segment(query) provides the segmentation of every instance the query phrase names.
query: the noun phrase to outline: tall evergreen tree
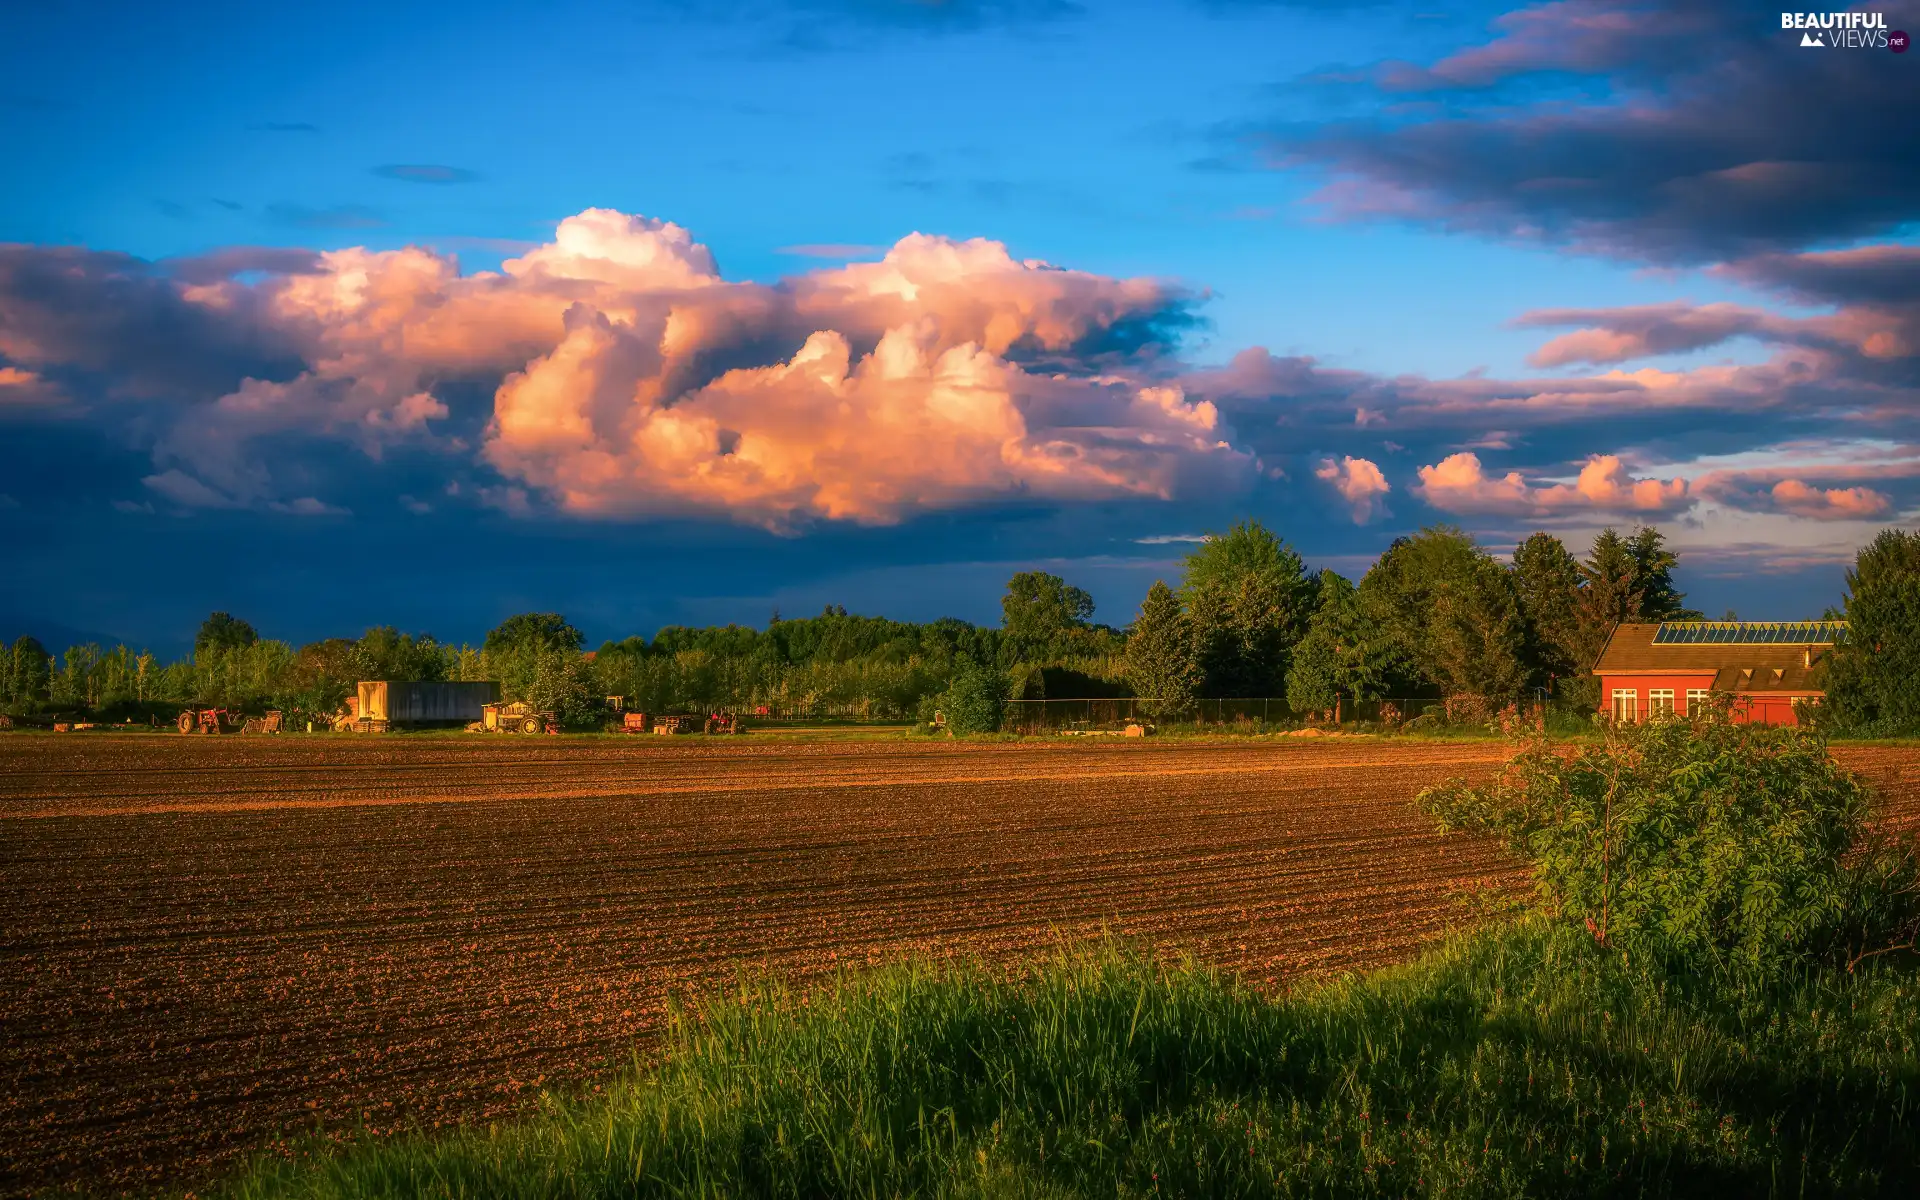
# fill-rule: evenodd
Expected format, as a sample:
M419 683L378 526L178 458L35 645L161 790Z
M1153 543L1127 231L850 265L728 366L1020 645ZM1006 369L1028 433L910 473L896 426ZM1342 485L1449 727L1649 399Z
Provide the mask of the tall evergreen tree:
M1517 546L1512 561L1513 580L1525 626L1526 659L1537 686L1547 686L1576 676L1582 670L1592 665L1579 662L1579 612L1582 578L1579 563L1556 536L1538 531Z
M1340 699L1365 700L1382 696L1388 679L1381 660L1379 643L1362 617L1357 590L1353 584L1332 570L1324 570L1319 577L1318 604L1302 639L1295 648L1287 677L1287 704L1297 714L1332 710Z
M1428 633L1434 675L1448 694L1466 694L1501 701L1517 699L1527 686L1529 672L1524 659L1525 627L1512 576L1489 557L1480 553L1463 573L1440 580L1434 594L1434 607Z
M1158 716L1190 712L1199 676L1195 659L1191 624L1177 595L1162 581L1157 580L1150 589L1127 642L1125 659L1128 684L1137 696L1152 699L1149 715Z
M1684 607L1685 595L1676 589L1671 573L1678 563L1678 556L1666 548L1664 535L1654 526L1641 526L1625 543L1627 552L1633 561L1635 584L1641 595L1640 619L1644 621L1697 620L1704 614Z
M1676 589L1671 575L1679 557L1666 548L1664 536L1654 527L1644 526L1625 538L1610 526L1597 535L1588 558L1580 565L1581 581L1573 636L1568 647L1574 669L1560 695L1588 707L1598 703L1598 682L1589 674L1617 624L1624 623L1700 619L1701 613L1683 607L1685 596Z
M1885 530L1858 554L1855 566L1848 571L1844 614L1849 626L1846 642L1834 648L1827 672L1827 700L1838 723L1888 733L1920 733L1920 532Z

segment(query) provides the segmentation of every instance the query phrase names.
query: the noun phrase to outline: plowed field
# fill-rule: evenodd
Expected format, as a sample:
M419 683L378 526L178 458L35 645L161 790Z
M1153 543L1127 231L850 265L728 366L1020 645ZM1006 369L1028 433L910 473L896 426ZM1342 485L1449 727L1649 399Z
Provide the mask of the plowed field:
M22 1194L67 1184L126 1189L203 1180L263 1142L320 1128L346 1134L509 1115L543 1090L573 1090L642 1052L669 990L726 981L742 962L805 975L916 950L1008 956L1101 927L1193 949L1263 980L1402 957L1447 921L1458 885L1515 882L1514 868L1488 845L1436 836L1406 802L1422 786L1450 774L1487 772L1501 752L1493 743L952 744L553 739L54 737L0 736L0 1192ZM1914 751L1860 750L1852 758L1916 812Z

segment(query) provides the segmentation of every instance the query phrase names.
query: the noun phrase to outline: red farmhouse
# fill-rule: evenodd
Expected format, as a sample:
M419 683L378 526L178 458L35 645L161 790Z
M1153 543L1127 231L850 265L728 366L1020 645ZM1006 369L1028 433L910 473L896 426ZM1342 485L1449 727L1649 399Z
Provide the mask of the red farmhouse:
M1791 622L1678 621L1653 624L1618 624L1592 671L1601 681L1601 711L1624 723L1662 716L1688 716L1713 693L1727 693L1734 697L1733 718L1742 722L1789 725L1799 723L1794 703L1811 704L1823 700L1824 661L1836 642L1845 640L1846 623L1825 621Z

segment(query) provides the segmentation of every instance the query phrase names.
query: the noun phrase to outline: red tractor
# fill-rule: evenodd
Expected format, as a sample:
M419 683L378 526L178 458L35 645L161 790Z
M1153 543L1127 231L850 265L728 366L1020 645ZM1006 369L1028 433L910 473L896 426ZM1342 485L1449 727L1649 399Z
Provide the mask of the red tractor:
M244 719L242 714L225 708L185 709L176 720L176 727L181 734L207 734L216 735L235 731L241 727Z

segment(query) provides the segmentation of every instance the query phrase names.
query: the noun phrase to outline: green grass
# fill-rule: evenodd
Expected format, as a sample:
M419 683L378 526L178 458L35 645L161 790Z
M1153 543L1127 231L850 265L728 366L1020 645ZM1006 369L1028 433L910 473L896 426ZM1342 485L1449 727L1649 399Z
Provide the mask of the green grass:
M1765 994L1645 976L1577 935L1532 923L1459 937L1412 965L1264 997L1201 965L1150 958L1110 944L1068 951L1020 970L909 963L800 993L774 981L749 982L672 1019L660 1061L589 1101L554 1101L518 1124L328 1150L305 1162L264 1161L228 1189L236 1196L1236 1196L1911 1195L1920 1190L1919 972L1888 960L1806 976Z

